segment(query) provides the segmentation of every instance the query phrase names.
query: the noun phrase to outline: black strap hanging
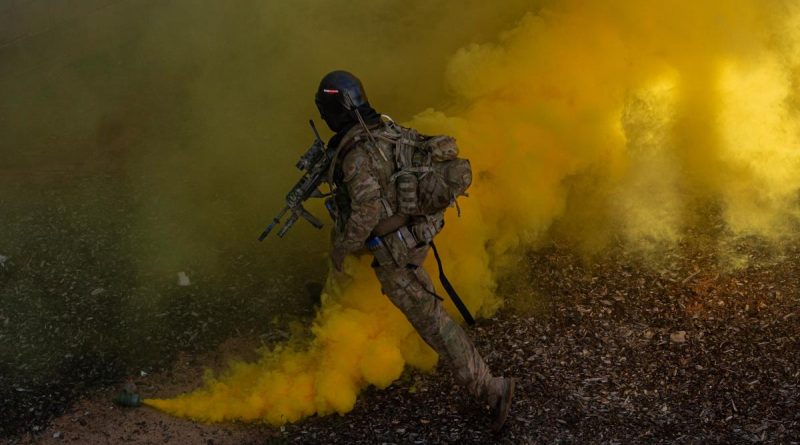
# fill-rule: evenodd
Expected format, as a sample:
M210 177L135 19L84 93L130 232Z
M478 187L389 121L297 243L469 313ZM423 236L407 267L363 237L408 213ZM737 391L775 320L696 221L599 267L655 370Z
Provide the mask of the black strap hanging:
M438 267L439 273L439 278L442 285L458 310L469 326L474 325L475 321L467 308L447 278L444 272L441 259L437 249L433 241L430 242Z

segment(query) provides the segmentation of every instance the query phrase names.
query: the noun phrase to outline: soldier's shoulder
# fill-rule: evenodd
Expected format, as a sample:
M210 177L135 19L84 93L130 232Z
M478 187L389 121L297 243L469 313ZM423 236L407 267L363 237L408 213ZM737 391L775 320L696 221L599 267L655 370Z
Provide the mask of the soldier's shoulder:
M364 160L369 159L368 151L369 147L366 143L366 141L355 141L349 148L342 159L344 163L351 162L349 163L360 162Z
M342 161L342 166L343 180L346 182L353 178L357 174L370 168L370 158L367 152L367 147L364 143L356 142L345 155Z

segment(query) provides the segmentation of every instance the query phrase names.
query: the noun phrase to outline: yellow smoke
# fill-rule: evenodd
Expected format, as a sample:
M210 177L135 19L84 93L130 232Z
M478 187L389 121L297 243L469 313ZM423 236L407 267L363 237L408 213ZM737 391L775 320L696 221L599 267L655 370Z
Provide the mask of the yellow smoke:
M217 421L234 419L251 420L262 419L273 424L292 422L311 414L346 413L353 408L358 392L368 383L384 389L400 376L406 363L421 369L431 370L436 362L436 355L420 341L415 332L399 312L381 295L376 280L368 275L371 271L367 260L359 261L349 259L345 267L356 279L329 280L323 299L323 304L312 328L315 338L307 348L281 347L265 353L257 363L235 363L225 375L217 379L209 378L203 389L169 400L146 400L147 404L175 414L206 421Z
M800 7L791 2L746 0L649 2L617 0L604 2L562 1L527 16L493 43L465 47L452 56L446 74L454 103L447 111L425 110L409 123L423 132L453 134L476 171L470 198L461 201L464 218L448 213L446 230L440 236L447 267L470 308L480 316L491 316L501 304L494 290L498 275L512 266L520 250L556 236L588 251L599 251L613 238L633 249L651 250L677 242L690 227L708 222L708 209L719 208L729 236L755 235L776 241L791 235L790 226L796 222L800 169L797 105ZM380 291L366 258L347 260L347 278L333 276L326 285L322 307L313 324L314 339L304 347L285 346L268 352L256 363L239 363L195 392L172 399L147 400L150 405L171 413L207 421L262 420L278 425L313 414L344 413L352 409L359 391L369 384L384 388L398 377L406 364L425 370L432 369L437 359Z

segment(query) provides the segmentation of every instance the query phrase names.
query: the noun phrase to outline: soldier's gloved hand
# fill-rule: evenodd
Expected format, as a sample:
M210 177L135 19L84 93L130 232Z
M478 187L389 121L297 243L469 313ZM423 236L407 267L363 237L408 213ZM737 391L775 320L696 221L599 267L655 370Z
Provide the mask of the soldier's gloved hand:
M339 272L342 272L344 260L347 255L343 249L337 248L333 248L331 255L331 259L335 269Z

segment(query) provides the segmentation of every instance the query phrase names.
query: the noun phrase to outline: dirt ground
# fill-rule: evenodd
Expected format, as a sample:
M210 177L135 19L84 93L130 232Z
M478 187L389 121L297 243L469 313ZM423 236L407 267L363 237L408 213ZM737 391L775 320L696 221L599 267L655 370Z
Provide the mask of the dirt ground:
M528 256L525 272L502 285L501 292L512 296L509 307L490 320L482 320L469 331L495 371L519 378L518 392L508 425L498 437L489 434L485 407L475 407L454 383L447 369L429 375L408 370L400 380L385 390L368 389L361 395L354 410L345 416L315 417L281 428L255 424L203 425L171 417L147 408L123 409L110 402L119 385L90 394L41 431L12 439L10 443L258 444L293 443L800 443L800 265L796 260L799 246L782 246L779 253L756 242L742 243L729 250L741 268L730 269L730 259L680 246L671 250L654 265L645 266L632 254L620 250L588 262L555 245ZM170 372L135 377L142 394L172 394L198 386L204 365L221 366L229 355L246 356L252 342L239 338L226 343L208 356L181 356Z
M10 443L65 443L98 444L118 443L147 444L171 443L178 444L221 444L262 443L270 438L279 436L281 431L261 425L207 425L169 416L147 407L130 408L118 406L112 401L124 386L117 385L97 391L78 402L40 433L30 433ZM246 359L253 355L258 343L253 339L238 338L224 342L216 352L198 355L180 354L172 369L167 372L134 376L128 379L135 384L137 391L144 395L175 395L198 387L202 381L203 370L208 367L219 370L223 368L228 360L234 358Z

